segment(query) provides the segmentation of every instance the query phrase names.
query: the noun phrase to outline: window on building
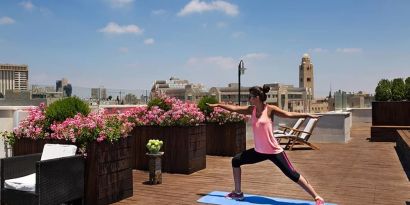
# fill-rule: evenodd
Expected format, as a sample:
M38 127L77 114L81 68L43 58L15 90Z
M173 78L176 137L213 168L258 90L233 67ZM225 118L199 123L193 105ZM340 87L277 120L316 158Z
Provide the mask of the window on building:
M311 78L307 78L307 82L311 82Z

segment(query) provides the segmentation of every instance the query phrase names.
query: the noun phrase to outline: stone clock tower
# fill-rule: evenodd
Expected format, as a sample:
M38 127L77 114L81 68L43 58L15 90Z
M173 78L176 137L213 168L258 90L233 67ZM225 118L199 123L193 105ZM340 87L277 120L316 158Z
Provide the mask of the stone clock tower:
M305 88L309 99L314 99L314 80L313 69L314 67L312 63L309 55L305 53L302 58L301 65L300 63L299 70L299 87L301 88Z

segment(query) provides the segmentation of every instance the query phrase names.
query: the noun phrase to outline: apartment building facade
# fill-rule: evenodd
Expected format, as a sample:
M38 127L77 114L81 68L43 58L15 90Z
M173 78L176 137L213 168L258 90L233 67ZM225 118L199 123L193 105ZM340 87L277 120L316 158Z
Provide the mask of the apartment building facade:
M4 97L6 93L7 90L20 91L24 91L28 90L28 65L3 64L0 64L0 97Z

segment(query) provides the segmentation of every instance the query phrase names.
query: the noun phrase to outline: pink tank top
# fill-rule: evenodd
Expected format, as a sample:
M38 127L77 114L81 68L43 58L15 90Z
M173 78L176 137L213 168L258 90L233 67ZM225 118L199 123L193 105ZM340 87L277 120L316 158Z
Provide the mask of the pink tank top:
M269 107L265 104L265 108L259 118L256 117L256 107L254 107L252 114L251 119L253 130L255 149L256 152L267 154L277 154L283 151L283 149L279 144L276 139L273 135L273 123L269 116L267 112Z

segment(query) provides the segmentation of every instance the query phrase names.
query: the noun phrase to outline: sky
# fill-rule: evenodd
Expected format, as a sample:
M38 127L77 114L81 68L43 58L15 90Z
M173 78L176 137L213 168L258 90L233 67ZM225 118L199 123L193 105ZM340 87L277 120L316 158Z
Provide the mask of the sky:
M308 53L314 66L315 96L327 96L330 89L351 92L362 91L373 94L379 79L405 78L410 76L410 0L343 0L337 1L321 0L309 1L291 0L285 1L267 0L144 0L72 0L68 1L54 0L0 0L0 63L25 64L29 65L29 80L31 84L44 84L55 85L55 81L64 77L74 86L117 88L134 90L141 89L150 89L155 80L166 80L173 76L182 79L186 79L193 83L202 83L206 88L223 86L238 82L238 65L240 60L244 61L246 72L241 77L241 85L246 86L262 85L266 83L276 83L290 84L298 87L298 68L304 53Z

